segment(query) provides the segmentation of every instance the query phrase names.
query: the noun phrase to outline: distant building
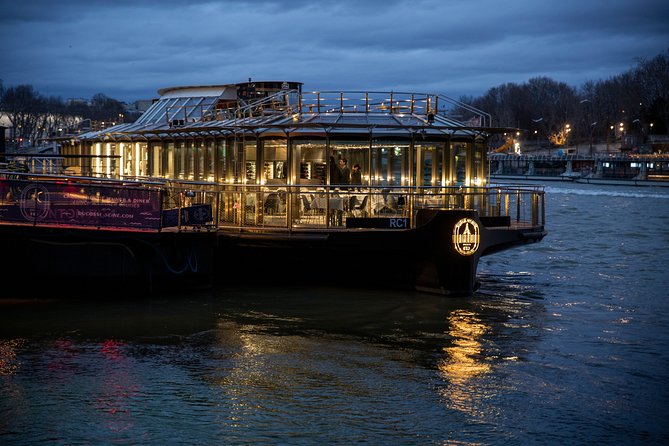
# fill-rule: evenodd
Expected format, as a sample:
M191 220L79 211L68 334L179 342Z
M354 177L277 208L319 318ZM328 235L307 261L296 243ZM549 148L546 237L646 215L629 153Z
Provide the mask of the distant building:
M132 103L127 104L126 111L130 113L137 113L141 114L148 110L151 105L156 101L150 99L148 100L138 100Z
M81 98L68 98L67 100L67 104L68 106L75 105L89 105L89 101L87 99Z

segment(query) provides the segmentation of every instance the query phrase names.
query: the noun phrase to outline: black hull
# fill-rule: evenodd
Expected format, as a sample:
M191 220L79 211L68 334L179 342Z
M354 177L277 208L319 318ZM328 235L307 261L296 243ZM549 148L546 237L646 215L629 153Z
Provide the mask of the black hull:
M220 232L218 271L226 273L219 280L246 283L271 283L314 284L339 286L404 288L446 295L470 295L478 288L477 269L479 257L527 243L541 240L545 234L542 227L526 230L485 228L475 211L421 210L418 215L419 227L413 230L372 230L334 231L326 233L302 232L287 234L252 232ZM480 229L480 247L472 255L462 255L456 251L453 241L453 229L457 222L466 218L476 221Z
M210 232L143 232L5 225L0 225L0 238L6 263L2 270L4 281L4 295L51 293L56 296L98 296L135 297L161 291L193 290L233 284L313 284L339 286L404 288L446 295L470 295L478 287L477 268L480 257L525 243L541 240L545 234L542 228L521 229L485 227L475 211L422 210L417 213L417 229L357 229L326 231L280 232L242 232L223 229ZM466 255L457 251L454 241L454 229L463 219L476 223L479 233L476 249Z
M113 296L117 298L132 298L153 293L160 290L208 288L212 285L216 237L214 233L141 232L0 225L0 238L5 261L2 268L3 286L3 297L44 297L48 295L59 297L90 297Z

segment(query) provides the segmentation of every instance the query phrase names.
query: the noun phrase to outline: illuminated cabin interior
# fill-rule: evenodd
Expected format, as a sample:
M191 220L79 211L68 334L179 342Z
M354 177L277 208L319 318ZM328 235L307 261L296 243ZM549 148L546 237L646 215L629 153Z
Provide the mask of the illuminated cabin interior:
M451 99L436 95L383 92L302 92L302 84L294 82L246 82L226 85L166 88L159 91L160 97L135 123L119 125L102 131L86 133L62 145L62 153L70 155L93 155L70 163L69 167L87 176L114 178L157 178L235 184L329 185L330 157L347 159L349 168L356 164L360 166L364 186L374 187L443 186L481 186L486 184L485 139L484 133L448 116L465 112L469 122L474 121L481 126L490 121L488 115Z

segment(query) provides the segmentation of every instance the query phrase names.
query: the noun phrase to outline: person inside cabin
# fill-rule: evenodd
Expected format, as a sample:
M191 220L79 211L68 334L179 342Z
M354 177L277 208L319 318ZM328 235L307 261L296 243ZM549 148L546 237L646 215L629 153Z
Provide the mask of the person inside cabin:
M347 164L347 159L343 157L339 160L340 181L338 182L343 185L347 185L350 183L350 179L351 173L349 168Z
M362 185L362 180L360 168L360 165L356 163L353 167L351 171L350 182L351 185L360 186ZM358 189L359 191L359 186Z
M335 160L334 156L330 156L330 183L331 185L340 184L341 180L341 173L339 169Z

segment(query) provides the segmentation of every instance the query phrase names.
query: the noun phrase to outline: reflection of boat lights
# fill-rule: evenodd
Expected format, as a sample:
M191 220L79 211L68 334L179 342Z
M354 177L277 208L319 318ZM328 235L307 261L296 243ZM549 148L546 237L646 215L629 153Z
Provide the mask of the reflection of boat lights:
M478 360L482 350L482 345L479 339L487 332L488 327L477 318L473 312L468 312L463 310L459 310L452 313L449 318L450 328L449 333L454 339L453 344L449 347L445 347L444 350L447 354L448 358L444 360L440 366L440 370L446 374L448 378L454 381L465 381L479 375L490 371L490 365Z
M448 407L473 415L481 415L480 400L486 396L480 388L472 380L491 371L491 366L481 359L482 351L482 344L479 340L490 328L482 323L473 312L462 310L456 310L449 317L450 328L449 333L453 339L452 344L443 349L447 356L439 365L439 369L450 384L442 394L447 400Z
M0 340L0 376L7 375L13 375L18 371L20 364L17 359L17 350L23 345L23 341L20 339L10 339L6 340Z

